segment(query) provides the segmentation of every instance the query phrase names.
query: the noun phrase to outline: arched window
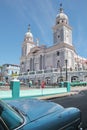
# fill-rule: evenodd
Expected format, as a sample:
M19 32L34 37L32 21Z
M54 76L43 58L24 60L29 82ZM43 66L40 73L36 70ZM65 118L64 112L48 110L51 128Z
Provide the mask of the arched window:
M40 55L40 70L42 70L42 55Z
M32 71L33 63L32 57L30 60L30 71Z
M59 56L60 52L58 50L57 52L57 56Z

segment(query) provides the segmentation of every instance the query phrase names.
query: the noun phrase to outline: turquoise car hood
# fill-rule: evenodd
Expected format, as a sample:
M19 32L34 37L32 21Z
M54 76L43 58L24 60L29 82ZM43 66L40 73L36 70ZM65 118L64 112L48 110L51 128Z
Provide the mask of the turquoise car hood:
M12 106L16 107L17 108L25 113L26 113L30 120L31 121L33 121L40 118L55 112L57 111L57 113L59 113L63 111L65 109L60 105L52 102L40 100L34 99L17 99L19 100L15 100L5 101Z

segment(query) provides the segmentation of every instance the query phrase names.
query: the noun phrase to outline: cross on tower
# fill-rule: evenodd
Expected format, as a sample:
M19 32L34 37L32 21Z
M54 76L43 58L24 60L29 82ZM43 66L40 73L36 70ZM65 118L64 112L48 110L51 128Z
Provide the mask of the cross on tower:
M28 32L30 32L30 23L28 26Z

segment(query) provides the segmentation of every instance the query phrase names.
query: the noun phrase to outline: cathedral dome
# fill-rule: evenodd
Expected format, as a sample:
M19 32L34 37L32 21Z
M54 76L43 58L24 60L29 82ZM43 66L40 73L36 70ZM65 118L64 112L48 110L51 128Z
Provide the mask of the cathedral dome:
M32 33L29 31L25 34L25 37L33 37Z
M64 19L68 20L68 16L64 13L60 12L62 13L58 14L56 18L59 19L63 20Z
M30 24L28 27L28 30L25 34L24 41L31 42L33 42L33 33L32 35L30 28Z
M25 37L28 38L29 37L33 38L33 33L32 35L30 28L30 24L28 27L28 32L25 33Z
M61 13L57 14L56 19L56 24L64 23L68 24L69 23L68 20L68 16L63 12L63 8L61 6L60 8L60 12Z

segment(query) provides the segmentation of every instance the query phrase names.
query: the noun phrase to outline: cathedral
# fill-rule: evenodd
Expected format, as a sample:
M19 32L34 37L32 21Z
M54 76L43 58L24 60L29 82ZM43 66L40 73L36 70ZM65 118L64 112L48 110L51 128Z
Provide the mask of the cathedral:
M39 81L40 83L43 79L46 83L50 84L55 83L62 81L71 81L69 82L78 81L87 81L87 59L86 59L82 57L77 54L72 42L72 28L69 23L69 19L67 15L65 14L62 6L60 6L60 8L55 20L55 23L53 27L53 45L49 47L48 47L45 45L39 45L39 40L37 39L35 43L34 38L34 37L31 31L30 25L28 26L28 30L25 34L23 43L22 44L22 52L20 60L20 77L22 80L22 78L31 80L34 82Z

